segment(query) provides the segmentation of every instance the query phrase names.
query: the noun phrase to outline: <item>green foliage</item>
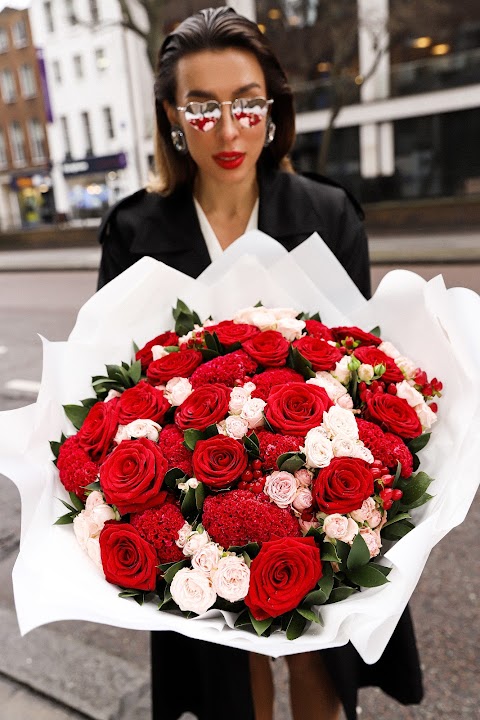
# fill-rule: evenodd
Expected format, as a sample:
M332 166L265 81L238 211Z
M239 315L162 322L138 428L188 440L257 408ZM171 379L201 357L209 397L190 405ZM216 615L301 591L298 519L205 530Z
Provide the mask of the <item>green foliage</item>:
M182 336L193 330L195 325L201 325L200 319L196 312L191 310L182 300L178 299L176 307L171 309L175 323L175 331L177 335Z

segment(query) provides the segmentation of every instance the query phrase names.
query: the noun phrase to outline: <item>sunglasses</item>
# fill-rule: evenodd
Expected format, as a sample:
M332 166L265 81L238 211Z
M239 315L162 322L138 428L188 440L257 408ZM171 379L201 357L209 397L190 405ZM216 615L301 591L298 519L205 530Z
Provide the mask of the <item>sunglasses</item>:
M247 128L255 126L265 118L268 111L268 107L275 101L262 97L256 97L252 98L239 98L232 101L226 101L220 102L213 100L202 102L189 102L186 106L182 106L175 108L179 111L184 112L185 119L194 129L204 132L212 130L222 117L222 105L229 105L232 118L237 120L240 125Z

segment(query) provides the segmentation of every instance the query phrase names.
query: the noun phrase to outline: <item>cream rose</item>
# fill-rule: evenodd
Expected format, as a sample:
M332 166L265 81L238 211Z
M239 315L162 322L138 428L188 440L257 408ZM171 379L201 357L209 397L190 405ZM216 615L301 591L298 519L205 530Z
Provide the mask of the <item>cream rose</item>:
M331 374L341 383L344 385L348 385L351 377L351 373L348 366L351 358L347 355L337 362L335 367Z
M312 484L313 474L305 468L300 468L302 469L296 471L294 475L296 479L298 487L310 487Z
M103 567L101 559L101 555L99 539L98 537L90 537L87 541L86 546L86 550L89 557L100 570L103 570Z
M378 347L379 351L380 350L389 357L394 359L400 356L401 354L397 349L391 342L387 341L383 341Z
M358 377L360 381L368 382L372 380L375 374L373 366L369 364L361 364L357 371Z
M356 447L357 441L348 436L339 434L335 436L332 440L332 450L335 457L356 457L356 453L357 451Z
M143 437L158 443L159 434L162 428L159 424L150 419L137 419L125 426L127 432L130 438L139 438Z
M359 529L357 523L352 518L348 518L338 513L334 513L326 517L324 521L323 528L327 538L339 540L350 544L358 533Z
M305 322L294 318L283 318L278 320L276 330L282 334L282 335L287 341L292 342L296 339L299 339L302 335L303 331L306 326Z
M231 415L226 418L227 419L217 424L218 433L240 440L248 433L248 422L239 416L237 415Z
M161 345L153 345L151 349L151 350L153 361L155 361L162 358L166 356L170 353L165 349L165 347Z
M365 527L360 529L360 533L366 543L370 553L371 558L375 557L379 554L382 544L379 535L374 530Z
M110 389L104 401L105 402L107 402L113 399L117 398L121 396L121 394L118 390Z
M192 567L205 573L209 573L218 565L222 552L219 546L213 542L209 542L198 550L191 558Z
M358 428L354 414L350 411L340 407L337 405L333 405L328 411L323 413L323 421L322 425L330 437L334 437L337 435L347 436L353 440L357 440L359 435Z
M181 548L183 548L189 537L192 533L192 526L187 522L185 522L178 532L178 538L176 541L176 545Z
M231 391L230 397L229 408L229 412L235 415L239 415L241 412L245 403L250 399L250 393L243 387L234 387Z
M343 408L348 410L352 410L354 406L352 396L351 398L350 394L347 393L341 396L340 396L336 402L337 405Z
M89 518L85 511L81 511L73 520L73 527L75 536L82 549L86 550L87 541L90 537L90 533L91 525Z
M193 387L187 378L179 377L175 377L168 381L165 387L164 394L165 397L170 404L175 407L181 405L184 401L193 391Z
M414 362L405 356L395 357L395 363L402 372L407 379L413 379L416 373L417 368Z
M271 310L262 306L258 307L251 307L245 308L237 312L233 317L233 321L236 323L242 323L251 324L257 327L261 330L276 329L277 319L274 312Z
M221 558L217 567L212 574L212 579L213 587L217 595L231 602L235 602L244 598L248 594L250 575L250 570L242 558L232 555L228 555Z
M210 541L210 537L206 531L201 532L195 531L189 535L183 547L183 554L187 556L193 555L203 547Z
M267 476L263 492L280 508L287 508L294 500L297 490L297 483L294 475L285 471L276 471Z
M182 611L192 611L199 615L207 611L216 601L216 593L212 586L210 579L204 572L196 569L182 568L176 573L170 586L170 591L173 599Z
M259 398L250 398L243 406L240 417L247 421L249 429L254 429L264 425L264 417L263 413L266 405L265 401Z
M307 383L313 384L318 386L324 388L332 402L336 402L344 395L348 393L344 385L332 375L328 372L324 371L317 371L315 378L307 379Z
M355 510L350 513L351 517L358 522L366 522L371 518L372 514L376 509L376 503L372 497L368 497L368 498L364 500L360 508Z
M301 513L311 507L313 503L313 497L311 492L309 488L303 487L298 488L294 499L292 504L294 509Z
M279 307L275 307L270 309L270 310L274 315L277 320L281 320L287 318L293 319L297 317L298 311L292 308Z
M437 416L425 402L423 402L414 408L421 423L424 431L430 430L432 426L437 420Z
M424 399L421 393L419 392L413 387L405 380L396 385L397 391L397 396L401 398L406 400L411 407L414 407L424 402Z
M306 457L306 464L310 467L319 468L328 466L333 457L333 451L331 442L322 427L318 427L310 429L306 436L304 450Z

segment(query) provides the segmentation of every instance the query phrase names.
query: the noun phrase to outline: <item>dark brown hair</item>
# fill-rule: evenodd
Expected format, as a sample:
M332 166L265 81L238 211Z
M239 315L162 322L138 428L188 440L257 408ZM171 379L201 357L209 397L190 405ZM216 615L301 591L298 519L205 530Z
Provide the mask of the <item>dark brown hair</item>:
M170 135L171 127L163 105L164 101L176 105L176 70L179 60L186 55L206 50L218 50L232 48L240 48L252 53L258 61L265 75L268 96L274 100L271 117L276 126L275 139L263 150L259 163L291 170L291 165L287 157L295 138L295 118L293 98L285 73L268 42L255 23L238 14L230 7L204 9L187 18L164 40L159 53L154 86L156 118L155 153L157 180L150 188L168 195L181 184L192 184L197 166L189 155L181 155L174 149Z

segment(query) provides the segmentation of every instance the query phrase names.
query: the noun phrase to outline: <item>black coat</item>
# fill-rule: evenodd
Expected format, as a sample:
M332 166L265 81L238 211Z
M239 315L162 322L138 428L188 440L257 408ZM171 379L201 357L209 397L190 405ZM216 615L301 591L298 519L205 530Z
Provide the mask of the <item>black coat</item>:
M254 716L249 680L248 656L246 652L184 637L172 632L154 632L152 636L152 666L153 720L176 720L185 711L192 711L202 720L253 720ZM342 189L324 178L316 180L284 172L262 172L259 177L259 229L277 239L289 252L316 231L340 261L363 294L370 296L370 279L367 240L362 222L363 214L356 202ZM151 256L195 278L209 265L210 259L197 217L191 192L182 188L167 198L142 190L123 200L110 210L99 229L103 250L98 287L107 283L143 256ZM407 610L402 617L381 659L371 667L365 664L351 644L322 652L343 705L348 720L356 720L357 688L377 685L402 703L419 703L422 697L421 673L410 616ZM186 667L190 678L185 680Z

